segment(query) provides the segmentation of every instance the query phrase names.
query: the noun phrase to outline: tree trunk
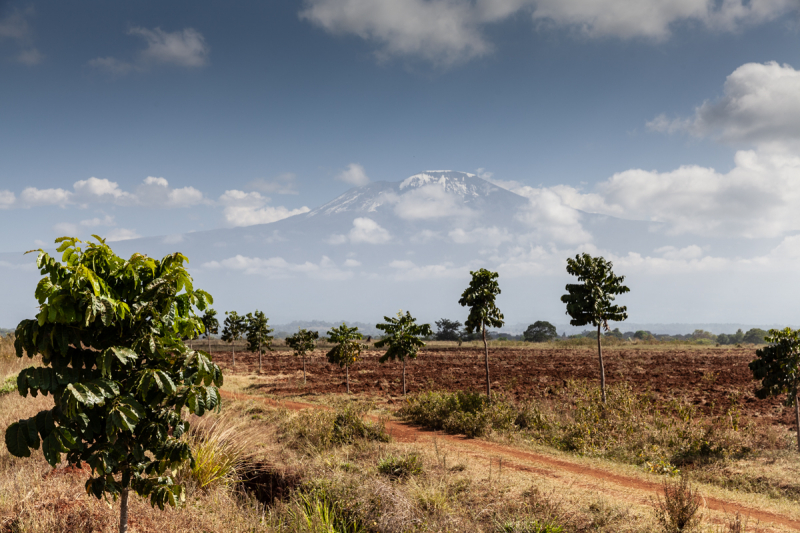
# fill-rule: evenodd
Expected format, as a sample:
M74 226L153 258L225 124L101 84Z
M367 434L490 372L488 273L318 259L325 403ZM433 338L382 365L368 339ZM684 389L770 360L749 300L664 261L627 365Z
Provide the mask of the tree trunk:
M349 365L345 365L346 371L346 378L347 394L350 394L349 379Z
M262 352L260 342L258 347L259 359L259 374L263 373L262 372Z
M403 357L403 394L405 397L406 393L406 364L405 357Z
M207 348L209 355L210 353L210 335L207 334Z
M234 369L235 367L235 341L234 341L230 344L232 344L232 365Z
M306 385L306 362L305 355L303 355L303 369L304 385Z
M126 488L121 491L120 514L119 529L119 533L128 533L128 502L129 490L130 489Z
M601 339L601 326L602 325L598 324L597 335L597 342L599 359L600 369L601 385L601 389L602 403L605 404L606 402L606 395L605 378L603 358L602 354Z
M486 390L487 398L491 403L490 386L490 379L488 357L488 346L486 336L486 330L485 323L482 327L483 335L483 339L485 350L485 359L486 381Z
M794 400L795 406L795 410L797 429L798 447L798 451L800 451L800 405L798 402L798 395L796 391Z

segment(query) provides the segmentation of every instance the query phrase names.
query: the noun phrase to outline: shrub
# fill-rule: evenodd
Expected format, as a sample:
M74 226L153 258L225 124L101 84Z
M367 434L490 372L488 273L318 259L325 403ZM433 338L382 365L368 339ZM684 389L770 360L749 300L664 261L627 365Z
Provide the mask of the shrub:
M372 422L364 419L369 408L368 404L352 403L340 403L334 411L303 410L284 424L281 431L282 438L292 442L295 447L310 447L316 449L323 449L346 444L353 444L359 441L369 441L388 442L390 438L383 422Z
M408 455L399 457L393 455L389 455L381 459L378 465L378 471L382 474L394 479L404 478L423 473L422 462L417 454L410 454Z
M491 430L502 431L513 429L517 414L515 407L498 394L494 394L490 403L486 396L475 393L460 391L453 392L429 391L411 398L398 414L407 420L432 429L437 429L456 434L462 433L471 438L483 436Z
M698 528L702 520L702 515L699 511L701 502L698 489L692 487L686 475L682 474L678 482L663 481L664 495L663 499L659 496L656 501L656 517L665 533L691 532Z

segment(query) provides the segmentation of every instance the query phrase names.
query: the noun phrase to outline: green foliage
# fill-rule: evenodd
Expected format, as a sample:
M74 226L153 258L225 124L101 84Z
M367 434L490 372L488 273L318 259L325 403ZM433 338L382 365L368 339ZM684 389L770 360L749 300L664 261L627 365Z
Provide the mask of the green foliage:
M651 341L655 339L655 337L648 331L643 330L639 330L634 333L633 338L638 340L647 341Z
M426 345L419 337L433 335L429 324L418 325L408 311L404 316L401 310L396 317L384 317L385 323L377 324L376 328L385 332L384 337L373 345L377 348L389 347L380 359L381 363L396 359L404 361L409 358L413 359L417 357L419 349Z
M381 458L377 466L378 472L393 479L400 479L418 475L423 473L423 468L422 461L416 453L412 453L404 456L389 455Z
M761 381L760 387L756 391L756 396L762 399L787 393L786 404L791 405L798 393L798 384L800 384L800 330L785 329L781 330L770 330L766 339L771 344L756 351L757 358L748 365L751 370L755 379Z
M458 303L462 306L470 308L470 312L465 324L465 328L468 333L475 332L483 332L486 326L498 328L504 326L504 317L495 303L496 298L501 292L497 281L499 274L482 268L477 271L471 271L472 278L469 286L463 293Z
M451 393L442 391L429 391L417 395L410 399L397 414L407 420L431 429L441 430L455 434L464 434L469 438L484 436L492 430L503 431L514 429L514 424L517 414L513 406L496 394L491 403L485 395L461 391Z
M574 326L582 326L590 324L595 326L602 325L608 330L608 321L622 321L628 318L626 307L611 304L617 295L629 292L629 288L623 285L624 276L616 276L612 270L613 264L602 257L593 257L585 253L567 259L567 272L571 275L576 276L580 284L566 284L567 294L561 297L561 301L567 305L567 313L571 318L570 324Z
M240 340L246 331L246 317L241 316L235 311L225 312L226 316L221 337L223 341L231 343Z
M546 321L537 321L533 324L529 325L523 334L523 339L528 342L547 342L557 337L558 335L555 326Z
M435 340L442 341L458 341L460 337L459 331L462 325L459 321L452 321L443 317L442 319L435 322L437 329L435 336Z
M313 352L316 346L316 342L319 338L319 333L316 331L311 331L301 328L298 332L290 336L285 339L286 345L293 350L295 356L305 357L309 353Z
M769 332L759 328L752 328L745 333L742 338L741 342L745 343L754 344L765 344L771 342L766 338L770 335L772 330Z
M0 382L0 396L13 392L17 390L17 376L8 376L4 381Z
M366 441L388 442L390 439L383 422L372 422L365 419L369 406L361 403L343 402L335 406L335 411L328 411L304 410L285 424L281 431L283 441L289 441L295 448L309 448L315 450L323 449Z
M328 361L332 364L336 364L342 367L348 367L355 363L360 357L363 345L357 341L364 339L357 327L348 328L344 322L340 327L332 328L328 331L328 341L335 345L327 354Z
M24 369L16 379L20 395L53 394L54 407L26 420L15 422L7 428L5 442L12 456L27 457L41 446L47 462L55 467L65 458L69 464L89 463L93 474L86 483L86 492L99 498L106 494L116 495L130 487L159 507L175 504L184 494L182 486L173 480L171 472L186 461L194 462L189 445L180 438L190 425L180 417L183 408L199 416L219 407L222 373L204 352L190 350L181 339L195 337L204 328L194 309L205 310L212 301L210 294L195 289L184 264L188 259L177 252L158 261L137 253L126 260L116 256L101 238L95 236L97 243L86 243L67 236L56 240L62 263L40 249L36 264L43 276L34 292L41 308L35 320L24 320L17 326L15 346L17 357L41 355L44 367Z
M217 334L219 331L219 322L216 317L217 311L212 308L205 309L205 311L201 319L204 327L205 335L206 339L209 339L211 334Z
M268 319L262 311L257 310L253 313L246 314L246 327L245 331L249 351L261 353L262 349L272 351L271 344L274 338L269 334L274 330L268 326Z

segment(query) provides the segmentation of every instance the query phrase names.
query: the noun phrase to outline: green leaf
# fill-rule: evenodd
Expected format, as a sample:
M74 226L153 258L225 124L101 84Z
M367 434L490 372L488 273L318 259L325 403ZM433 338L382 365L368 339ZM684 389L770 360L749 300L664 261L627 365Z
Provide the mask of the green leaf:
M31 453L28 445L27 432L27 426L24 427L20 422L14 422L6 429L5 438L6 447L13 456L20 457L30 457Z

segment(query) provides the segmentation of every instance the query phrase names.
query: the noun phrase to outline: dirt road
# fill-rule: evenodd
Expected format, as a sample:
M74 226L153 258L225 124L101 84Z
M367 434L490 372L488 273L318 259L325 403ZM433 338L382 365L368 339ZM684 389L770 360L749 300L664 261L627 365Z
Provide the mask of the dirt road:
M632 503L642 504L661 492L660 484L622 475L598 468L587 466L557 457L526 451L477 439L467 439L460 436L436 434L435 437L456 445L469 455L489 461L503 458L502 467L559 480L566 473L570 474L570 483L577 478L582 486L601 488L605 491L611 491ZM758 522L762 525L772 524L786 528L800 531L800 520L768 511L712 497L705 497L705 502L708 509L729 514L740 513L743 517L748 516L751 525ZM386 430L399 442L422 442L433 438L434 433L398 421L386 421ZM239 400L253 400L293 410L312 408L320 409L325 407L304 403L288 401L278 401L263 397L231 392L222 390L223 397Z

